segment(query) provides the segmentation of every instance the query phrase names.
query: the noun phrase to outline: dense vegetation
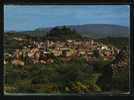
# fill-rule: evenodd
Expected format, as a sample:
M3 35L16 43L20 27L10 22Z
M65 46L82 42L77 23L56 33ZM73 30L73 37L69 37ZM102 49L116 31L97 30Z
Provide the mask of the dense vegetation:
M105 38L99 39L97 41L101 42L107 45L111 45L116 47L119 48L123 48L124 47L129 48L129 38L125 37L117 37L111 38L113 37L109 37Z
M64 40L67 39L78 39L82 38L80 34L79 34L74 30L70 30L72 29L65 27L67 26L62 26L64 27L56 27L51 30L49 31L51 32L47 32L49 33L45 36L49 39L56 39L54 38L58 39L56 38L60 39L59 38Z
M57 63L56 63L49 65L25 65L23 68L20 66L7 65L6 68L6 80L5 82L7 86L6 91L11 92L20 92L22 93L27 91L28 92L36 92L36 93L40 92L47 93L56 93L54 92L61 93L82 93L86 92L87 93L99 91L101 90L97 84L96 85L96 81L98 78L99 74L94 72L92 68L92 66L87 65L82 58L81 59L77 59L68 63L64 63L59 59L55 59ZM9 85L9 89L8 87ZM13 87L10 87L11 86Z

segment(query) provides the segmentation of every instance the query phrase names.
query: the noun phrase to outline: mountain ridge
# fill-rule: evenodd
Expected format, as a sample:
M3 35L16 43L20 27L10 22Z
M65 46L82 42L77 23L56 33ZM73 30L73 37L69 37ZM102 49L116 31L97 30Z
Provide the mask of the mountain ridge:
M80 35L84 37L94 38L98 38L113 37L129 37L130 31L129 27L125 26L110 24L83 24L81 25L68 25L54 26L41 28L37 28L31 31L26 31L20 32L18 33L23 33L28 34L34 36L45 36L52 28L56 27L60 27L64 26L68 27L73 30L74 30L80 34Z
M64 25L67 27L71 28L72 30L76 30L76 32L77 32L83 36L92 37L97 37L95 36L102 37L109 37L107 36L112 37L128 37L129 35L129 27L125 26L110 24L84 24L82 25ZM38 28L33 31L48 32L54 27L47 27L45 28ZM58 26L56 27L60 27L62 26Z

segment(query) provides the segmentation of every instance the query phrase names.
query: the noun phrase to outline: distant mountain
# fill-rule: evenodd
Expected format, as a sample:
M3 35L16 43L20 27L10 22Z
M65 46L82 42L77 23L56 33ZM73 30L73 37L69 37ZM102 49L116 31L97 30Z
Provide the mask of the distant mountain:
M98 38L109 37L127 37L129 36L129 32L130 32L128 27L118 25L104 24L85 24L83 25L65 25L68 27L72 29L77 31L77 32L83 36L90 37ZM50 31L53 27L50 27L46 28L38 28L33 31L35 32L44 33L44 34ZM57 26L60 27L62 26Z
M117 25L107 24L85 24L83 25L64 25L67 27L71 29L72 30L74 30L82 36L92 38L98 38L113 37L129 37L130 32L129 27ZM13 31L10 33L21 33L26 34L32 36L46 36L46 35L50 30L54 28L55 27L48 27L46 28L38 28L32 31L27 31L17 32ZM59 27L63 27L61 26L56 26Z

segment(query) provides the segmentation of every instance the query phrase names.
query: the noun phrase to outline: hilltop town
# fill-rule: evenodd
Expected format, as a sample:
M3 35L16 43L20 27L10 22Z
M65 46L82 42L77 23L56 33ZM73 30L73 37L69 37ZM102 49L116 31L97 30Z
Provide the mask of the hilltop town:
M45 37L34 37L19 33L5 33L4 40L4 65L6 74L5 75L6 78L5 83L5 91L10 93L17 93L18 91L24 93L30 92L41 93L86 93L115 90L122 91L128 91L129 84L128 80L129 72L129 56L128 45L124 38L118 39L108 40L108 38L104 39L104 41L99 41L98 39L88 38L83 38L73 30L73 31L65 27L61 28L55 28L48 33Z
M14 39L21 43L22 42L28 42L21 48L15 49L13 53L12 51L12 54L8 53L5 53L5 55L7 59L4 60L4 64L11 63L17 65L34 64L49 64L54 63L54 57L57 57L62 58L63 61L66 62L79 57L84 57L85 60L90 64L95 63L98 59L97 57L101 56L104 60L113 60L118 52L119 54L119 49L114 47L109 47L106 45L102 43L99 43L93 40L83 40L85 41L79 40L73 40L57 41L47 40L43 42L34 41L30 40L29 41L21 38L14 37Z

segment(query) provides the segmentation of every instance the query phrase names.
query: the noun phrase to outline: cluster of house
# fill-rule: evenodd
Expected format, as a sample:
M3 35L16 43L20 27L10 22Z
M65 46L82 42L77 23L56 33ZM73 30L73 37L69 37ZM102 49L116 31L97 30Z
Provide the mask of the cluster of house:
M115 55L119 52L119 49L112 47L108 47L108 46L101 43L99 43L93 40L74 40L56 41L47 40L43 42L32 41L27 43L20 49L21 48L14 50L13 54L5 53L5 57L4 64L11 63L17 65L33 64L39 64L37 63L44 64L50 64L54 62L54 57L60 57L64 60L62 61L69 61L72 59L74 59L82 56L83 57L84 57L87 62L92 64L93 63L97 60L97 55L98 55L104 58L104 60L110 60L114 59Z

